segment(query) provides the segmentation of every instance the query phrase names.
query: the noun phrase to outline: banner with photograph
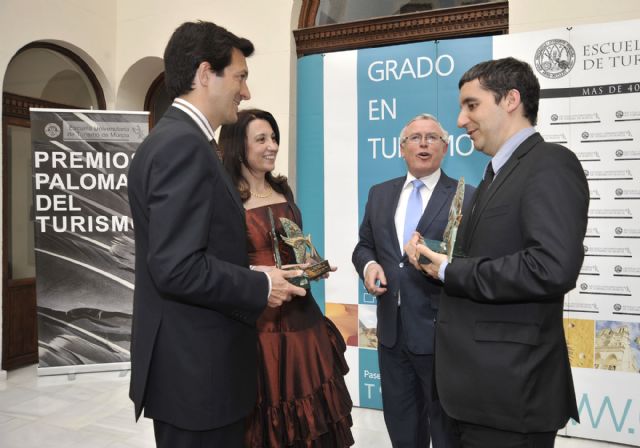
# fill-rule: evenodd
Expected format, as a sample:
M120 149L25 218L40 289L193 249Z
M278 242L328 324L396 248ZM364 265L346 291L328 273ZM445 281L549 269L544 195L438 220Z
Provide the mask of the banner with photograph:
M629 21L494 37L494 59L513 55L531 64L541 83L541 99L537 128L547 141L560 143L574 151L583 165L590 189L589 221L584 245L585 257L576 288L567 295L565 302L565 328L581 423L571 421L566 428L567 435L606 440L640 446L640 184L640 42L637 31L640 21Z
M342 332L348 345L347 357L351 370L346 380L356 405L374 408L382 407L377 352L375 299L366 293L350 261L370 186L407 173L400 155L398 137L405 122L422 111L436 115L451 135L442 169L453 178L464 176L468 184L477 185L488 159L474 150L471 140L456 124L459 109L457 84L463 72L479 61L510 56L529 62L540 79L542 89L538 128L547 141L561 143L575 152L584 166L591 192L588 227L584 245L586 255L576 289L568 294L565 303L565 326L581 422L570 421L563 434L640 446L640 316L640 76L640 42L636 33L640 20L489 37L426 42L308 56L298 60L298 112L297 193L305 221L305 233L311 232L323 255L339 268L326 283L314 286L315 296Z
M128 369L130 358L131 321L133 305L134 259L133 225L130 215L127 192L127 171L136 149L148 133L148 112L104 111L48 109L31 109L31 120L33 155L33 218L35 229L36 279L39 357L38 373L42 375L88 371Z

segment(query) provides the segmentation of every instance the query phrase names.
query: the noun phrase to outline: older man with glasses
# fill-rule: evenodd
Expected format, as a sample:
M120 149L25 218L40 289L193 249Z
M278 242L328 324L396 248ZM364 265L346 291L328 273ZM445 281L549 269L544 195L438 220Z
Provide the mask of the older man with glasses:
M434 448L458 446L450 420L442 410L435 392L433 369L434 338L439 296L441 289L440 282L429 279L410 266L403 248L416 230L426 238L441 240L447 223L450 205L456 192L457 182L443 173L440 167L448 146L448 134L433 115L421 114L411 119L402 130L400 137L401 153L407 165L407 175L373 186L370 190L363 221L360 227L359 240L352 258L355 267L370 294L377 296L378 345L384 416L393 447L428 447L431 439Z

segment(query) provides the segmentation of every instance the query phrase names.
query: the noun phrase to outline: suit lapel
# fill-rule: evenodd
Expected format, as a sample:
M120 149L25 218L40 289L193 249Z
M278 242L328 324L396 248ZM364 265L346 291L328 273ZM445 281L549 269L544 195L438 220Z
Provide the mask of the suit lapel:
M433 191L423 214L417 226L417 231L424 236L437 215L439 214L442 209L447 203L450 197L453 184L449 182L450 178L445 175L442 171L441 176Z

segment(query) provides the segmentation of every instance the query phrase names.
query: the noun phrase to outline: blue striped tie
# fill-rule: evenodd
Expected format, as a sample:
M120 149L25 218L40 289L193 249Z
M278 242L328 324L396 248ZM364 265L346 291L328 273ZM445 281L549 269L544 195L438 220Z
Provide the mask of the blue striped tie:
M404 225L403 242L403 246L407 244L416 228L423 212L422 209L422 198L420 190L425 184L419 179L415 179L412 181L413 187L407 205Z

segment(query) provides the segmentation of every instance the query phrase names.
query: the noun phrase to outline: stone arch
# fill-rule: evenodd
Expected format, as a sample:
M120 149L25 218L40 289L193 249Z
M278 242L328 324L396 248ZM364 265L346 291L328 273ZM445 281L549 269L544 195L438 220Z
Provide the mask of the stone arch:
M163 58L157 57L153 57L149 56L141 59L132 64L124 74L118 86L116 98L116 108L120 110L144 110L144 105L146 96L149 89L153 83L164 70Z

